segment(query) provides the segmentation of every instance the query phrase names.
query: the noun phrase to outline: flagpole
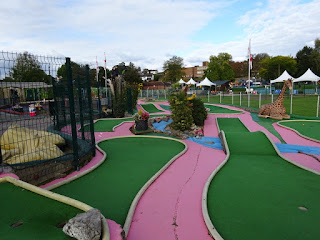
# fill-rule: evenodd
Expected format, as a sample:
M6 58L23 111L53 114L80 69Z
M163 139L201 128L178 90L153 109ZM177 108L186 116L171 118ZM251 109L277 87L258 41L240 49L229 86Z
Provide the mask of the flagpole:
M249 40L248 55L249 55L248 58L248 107L250 107L250 70L252 65L251 64L252 59L251 54L251 39Z
M105 61L105 80L106 92L106 96L108 102L108 93L107 78L106 63L106 56L104 51Z

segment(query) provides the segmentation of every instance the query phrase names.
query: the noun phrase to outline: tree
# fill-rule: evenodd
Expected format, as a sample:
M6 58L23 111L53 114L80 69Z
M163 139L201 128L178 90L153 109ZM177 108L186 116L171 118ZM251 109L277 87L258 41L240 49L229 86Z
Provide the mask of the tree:
M182 76L183 74L182 70L183 64L183 59L180 57L174 56L168 60L164 62L163 68L165 72L165 75L164 80L170 82L175 82L179 80Z
M266 80L270 80L275 79L281 75L285 70L287 70L289 74L294 75L296 72L297 68L297 64L296 60L292 57L286 56L278 56L274 57L266 58L261 61L262 67L259 72L260 76Z
M40 82L51 83L51 79L41 68L40 62L36 59L36 57L32 55L27 52L22 53L24 54L19 54L17 57L14 67L11 69L10 73L10 77L14 79L15 81L20 82Z
M316 39L315 42L315 48L304 46L303 49L299 50L296 55L297 65L297 72L296 77L301 76L309 67L316 75L320 75L320 39Z
M231 68L230 61L232 60L232 56L230 54L226 53L219 53L218 56L213 56L213 54L210 58L210 61L208 65L208 67L204 75L212 81L223 80L234 80L234 72L232 66Z
M72 61L71 62L72 77L74 81L76 78L77 80L78 76L83 78L84 76L85 78L86 74L85 69L86 69L85 65L81 65L76 63ZM62 66L58 68L57 72L57 76L63 79L60 81L65 81L67 78L66 64L63 64Z
M138 68L135 67L133 63L130 62L129 65L124 73L124 79L126 83L138 83L142 82L138 69Z

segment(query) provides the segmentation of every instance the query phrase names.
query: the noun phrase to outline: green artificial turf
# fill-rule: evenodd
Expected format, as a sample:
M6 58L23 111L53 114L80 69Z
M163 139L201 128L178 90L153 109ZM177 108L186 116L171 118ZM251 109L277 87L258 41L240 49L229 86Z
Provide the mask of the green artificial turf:
M259 132L249 133L240 128L238 120L234 119L233 123L228 119L219 119L219 126L225 131L230 153L230 158L226 164L213 179L209 187L208 196L208 207L209 215L216 229L225 240L233 239L260 240L279 240L288 239L309 240L320 239L320 229L318 224L320 216L320 176L297 167L278 156L272 145L263 133ZM298 208L305 207L307 211Z
M248 129L243 124L239 118L217 118L218 123L220 131L222 130L226 132L234 132L232 131L241 132L248 132Z
M301 120L297 121L292 121L280 122L279 124L284 126L289 127L296 130L297 131L301 134L310 138L315 139L320 141L320 121L306 121Z
M210 111L208 113L226 114L235 113L240 113L243 111L232 110L227 108L216 106L205 104L205 107L210 109Z
M159 105L160 107L168 111L171 111L170 105Z
M164 111L159 109L153 104L140 104L143 109L147 112L151 114L154 113L158 112L162 112Z
M10 183L0 183L1 202L0 235L1 240L10 239L72 239L63 233L62 229L56 227L59 223L66 222L77 214L83 212L82 210L37 194L14 185ZM10 225L21 221L23 225L14 228Z
M285 142L282 138L280 134L275 130L272 124L279 121L280 120L277 120L269 118L264 118L258 117L258 114L256 113L251 113L251 116L253 120L266 129L275 136L282 142L280 143L285 143Z
M107 154L107 158L104 163L92 172L70 183L53 190L56 192L84 202L91 206L99 209L106 218L114 220L119 224L123 225L127 216L128 211L133 200L136 195L146 182L177 154L184 150L185 146L182 143L169 139L138 137L127 137L111 139L99 143L99 147L103 149Z

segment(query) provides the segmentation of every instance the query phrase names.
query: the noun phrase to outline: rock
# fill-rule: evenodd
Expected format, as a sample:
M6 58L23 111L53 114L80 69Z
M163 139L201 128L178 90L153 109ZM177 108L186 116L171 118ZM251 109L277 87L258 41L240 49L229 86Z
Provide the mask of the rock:
M8 165L0 165L0 173L14 173L14 171L12 167Z
M63 232L67 234L69 236L75 238L79 240L99 240L101 236L102 232L102 224L101 219L102 221L102 216L99 210L97 209L90 209L90 210L84 213L77 214L74 218L70 219L63 228Z

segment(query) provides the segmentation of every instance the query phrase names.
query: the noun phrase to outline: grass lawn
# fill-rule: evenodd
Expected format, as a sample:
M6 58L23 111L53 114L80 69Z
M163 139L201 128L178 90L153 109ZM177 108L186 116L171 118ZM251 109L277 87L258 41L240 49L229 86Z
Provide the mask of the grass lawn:
M125 137L106 140L99 143L99 147L103 149L107 155L105 162L92 172L70 183L54 189L53 191L72 198L76 199L99 209L106 218L114 220L119 224L123 225L127 216L128 211L133 200L136 195L146 182L156 173L169 161L180 152L184 150L185 146L182 143L169 139L138 137Z
M292 114L296 115L305 116L316 117L317 103L317 95L293 95L293 107ZM240 103L240 99L239 95L233 97L233 105L238 106L248 107L248 94L241 94L241 105ZM250 107L254 108L259 109L259 95L250 95ZM221 97L221 104L232 104L232 94L226 94ZM288 114L290 113L290 95L286 94L284 101L284 105L286 109ZM271 95L261 95L261 104L271 103ZM220 95L210 95L210 103L220 103ZM204 102L208 102L208 98L203 96L202 99ZM274 101L277 99L278 95L274 95Z
M59 223L66 222L77 214L83 212L83 211L63 203L51 199L32 192L19 187L7 182L3 183L0 183L1 201L1 209L0 232L1 239L60 239L72 239L64 234L61 228L56 227ZM21 221L23 225L14 228L10 225Z
M284 126L287 127L294 129L300 133L300 134L316 140L320 141L320 121L309 121L297 120L295 121L288 121L280 122L279 124Z
M320 239L320 229L317 223L320 216L320 176L297 167L279 157L272 145L262 132L249 133L238 119L219 119L218 121L220 128L226 132L226 137L230 151L230 158L226 164L213 179L209 187L208 196L208 207L209 215L216 229L224 239L269 240L297 239L306 240Z
M153 104L140 104L143 109L147 112L151 114L154 113L158 112L162 112L164 111L159 109Z

